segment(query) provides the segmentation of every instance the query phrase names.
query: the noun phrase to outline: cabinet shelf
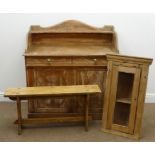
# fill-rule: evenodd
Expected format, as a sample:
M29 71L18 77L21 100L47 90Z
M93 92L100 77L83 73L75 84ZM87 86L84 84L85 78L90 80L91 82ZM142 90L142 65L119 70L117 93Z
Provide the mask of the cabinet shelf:
M126 103L127 104L131 104L131 99L129 98L119 98L121 99L117 99L116 102Z

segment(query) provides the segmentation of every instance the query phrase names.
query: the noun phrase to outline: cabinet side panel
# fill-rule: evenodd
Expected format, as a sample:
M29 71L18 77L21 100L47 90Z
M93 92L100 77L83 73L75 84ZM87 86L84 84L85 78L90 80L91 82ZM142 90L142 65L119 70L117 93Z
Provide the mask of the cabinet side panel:
M139 93L138 98L138 104L136 116L135 127L134 133L137 138L140 138L141 127L142 123L142 118L144 109L144 105L146 93L147 82L148 78L148 73L149 67L150 66L144 65L143 64L142 69L140 81Z
M110 129L112 128L113 120L114 111L115 107L116 97L117 88L118 78L118 68L117 66L113 66L112 71L111 85L110 90L109 106L108 111L107 124L107 128Z
M137 95L139 91L140 74L141 70L138 68L137 67L134 79L132 94L132 100L131 98L132 102L131 107L130 112L131 110L130 114L129 125L129 130L130 134L133 134L135 126L135 120L137 105L138 104L137 101Z
M111 82L112 74L112 61L109 61L108 64L108 70L106 79L105 88L105 92L103 97L104 99L103 103L104 101L103 110L102 125L102 128L105 129L107 128L108 116L109 103L110 93Z
M33 68L26 67L26 76L27 86L29 87L33 86L34 76L33 77L34 72L33 74ZM34 100L28 100L28 112L35 112Z

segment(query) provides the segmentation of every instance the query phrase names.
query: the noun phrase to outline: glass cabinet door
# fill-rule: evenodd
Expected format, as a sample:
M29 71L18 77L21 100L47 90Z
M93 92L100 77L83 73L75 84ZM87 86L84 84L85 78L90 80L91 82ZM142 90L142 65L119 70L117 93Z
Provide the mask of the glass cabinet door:
M140 69L132 67L114 66L113 65L112 75L111 94L110 103L110 107L112 110L110 115L110 119L111 129L121 131L123 132L132 134L133 133L135 116L136 112L137 101L139 82L138 84L138 80L140 77Z

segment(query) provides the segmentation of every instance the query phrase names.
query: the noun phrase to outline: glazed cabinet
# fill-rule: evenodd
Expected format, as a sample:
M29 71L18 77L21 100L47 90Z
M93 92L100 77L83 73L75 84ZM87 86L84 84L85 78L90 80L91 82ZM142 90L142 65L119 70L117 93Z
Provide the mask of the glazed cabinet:
M134 57L123 56L117 55L107 55L108 63L108 75L106 83L105 98L104 103L105 101L105 107L103 117L103 129L104 131L113 133L129 137L138 138L139 138L142 115L144 103L147 78L148 71L148 67L152 60L151 59L147 59Z

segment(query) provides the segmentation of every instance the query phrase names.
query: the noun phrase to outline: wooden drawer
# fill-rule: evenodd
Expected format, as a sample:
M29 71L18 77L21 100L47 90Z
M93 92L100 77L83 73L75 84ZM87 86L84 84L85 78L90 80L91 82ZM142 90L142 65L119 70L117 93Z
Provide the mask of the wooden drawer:
M36 58L30 57L25 59L26 61L26 66L51 66L66 65L71 65L71 58L54 57L38 58L38 57Z
M102 58L94 58L96 57L90 58L86 58L82 57L84 58L73 58L72 62L73 60L73 65L78 65L76 66L80 65L79 66L85 65L83 66L106 66L107 64L107 63L106 59Z

